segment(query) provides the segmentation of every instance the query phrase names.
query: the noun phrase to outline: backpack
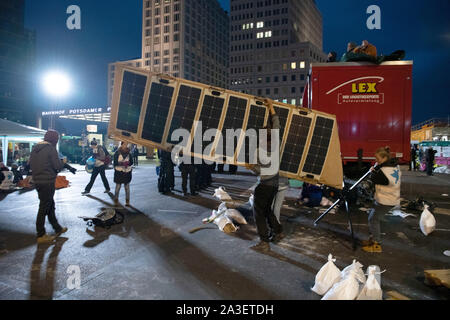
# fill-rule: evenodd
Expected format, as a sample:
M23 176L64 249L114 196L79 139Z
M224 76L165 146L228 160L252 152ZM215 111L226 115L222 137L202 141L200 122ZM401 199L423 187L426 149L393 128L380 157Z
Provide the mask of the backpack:
M102 227L108 229L113 225L123 223L124 219L124 215L121 213L111 208L106 208L94 217L78 217L86 221L87 221L87 225L90 226L94 225L100 227Z
M102 148L105 154L105 158L104 163L107 167L110 163L111 164L112 157L111 156L106 148L107 147L102 146Z

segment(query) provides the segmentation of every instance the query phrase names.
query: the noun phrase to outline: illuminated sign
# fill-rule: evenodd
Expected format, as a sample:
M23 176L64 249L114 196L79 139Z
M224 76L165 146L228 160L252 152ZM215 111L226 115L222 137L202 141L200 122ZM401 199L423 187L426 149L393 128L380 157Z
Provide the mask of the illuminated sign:
M111 109L110 107L100 107L98 108L77 108L61 110L45 111L42 112L42 116L61 115L76 115L91 114L95 114L110 113Z
M341 84L327 92L327 95L337 91L337 96L338 104L355 103L373 103L384 104L384 93L379 93L377 87L378 84L384 82L384 78L376 76L369 76L350 80ZM378 82L361 81L364 80L370 80L376 79Z

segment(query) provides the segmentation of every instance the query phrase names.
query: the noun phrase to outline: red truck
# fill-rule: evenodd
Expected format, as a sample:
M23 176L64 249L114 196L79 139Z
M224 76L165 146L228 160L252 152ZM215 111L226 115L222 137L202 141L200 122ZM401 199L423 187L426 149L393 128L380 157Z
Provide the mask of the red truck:
M338 123L342 159L345 166L356 162L375 163L374 153L379 147L390 146L392 155L399 159L400 164L407 164L410 160L410 145L412 102L412 61L393 61L383 63L379 65L361 62L331 63L312 64L309 82L304 95L303 106L312 109L336 115Z

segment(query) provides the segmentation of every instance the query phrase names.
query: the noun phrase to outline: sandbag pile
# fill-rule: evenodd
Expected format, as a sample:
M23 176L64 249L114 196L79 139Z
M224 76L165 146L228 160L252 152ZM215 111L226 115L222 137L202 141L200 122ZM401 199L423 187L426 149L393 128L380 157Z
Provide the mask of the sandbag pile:
M315 285L311 290L318 294L323 296L321 300L382 300L382 291L380 285L381 279L377 280L375 276L379 273L376 266L370 266L367 271L369 278L367 279L362 269L363 265L354 259L353 263L340 271L333 262L337 261L329 253L328 261L318 272L315 279Z
M217 189L215 189L214 197L221 201L231 201L232 199L222 186Z
M203 223L210 223L212 222L218 226L220 230L226 233L232 233L237 232L238 228L235 224L243 225L248 223L243 216L239 211L235 209L231 209L227 208L226 203L222 202L218 208L218 210L214 210L209 218L203 219Z

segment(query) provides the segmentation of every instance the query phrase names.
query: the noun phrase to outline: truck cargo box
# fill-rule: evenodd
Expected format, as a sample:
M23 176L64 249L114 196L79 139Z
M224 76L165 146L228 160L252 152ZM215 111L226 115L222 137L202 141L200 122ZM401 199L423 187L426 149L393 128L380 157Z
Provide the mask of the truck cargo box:
M390 146L392 155L397 157L402 165L410 162L410 148L412 97L412 61L396 61L394 62L386 62L380 65L360 62L340 63L328 63L312 64L309 82L308 99L304 99L311 109L337 115L342 158L344 163L358 160L358 150L363 149L363 162L375 162L374 153L379 147Z

